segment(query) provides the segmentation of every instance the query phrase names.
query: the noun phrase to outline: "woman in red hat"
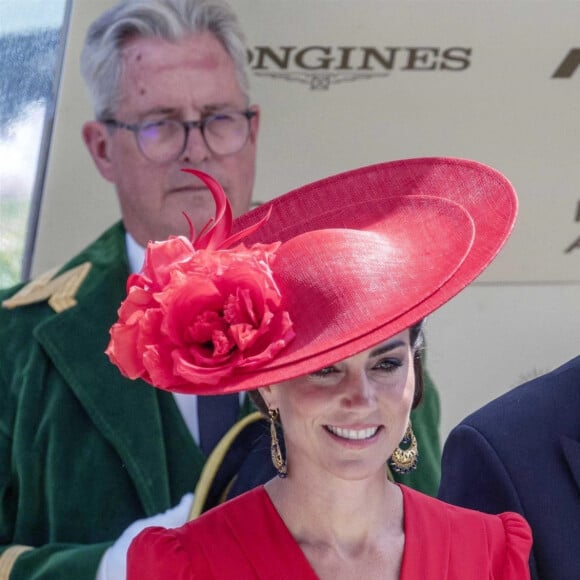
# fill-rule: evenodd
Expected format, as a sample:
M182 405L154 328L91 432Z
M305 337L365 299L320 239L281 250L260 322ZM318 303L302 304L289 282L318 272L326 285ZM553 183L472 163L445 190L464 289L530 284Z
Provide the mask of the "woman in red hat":
M108 355L127 377L144 379L160 389L195 394L221 394L252 390L258 405L270 419L272 460L280 476L208 512L178 529L150 528L139 534L129 550L128 577L135 580L192 578L245 579L383 578L408 580L441 579L527 579L531 536L522 516L510 513L493 516L452 506L391 482L386 464L402 473L413 468L419 456L408 415L421 398L421 320L475 279L497 254L513 227L518 203L509 181L492 169L469 160L434 158L385 163L348 172L299 188L232 222L230 208L218 183L198 172L216 198L216 221L192 242L180 236L149 246L144 271L128 280L128 296L112 329ZM281 425L285 445L281 445L277 424Z

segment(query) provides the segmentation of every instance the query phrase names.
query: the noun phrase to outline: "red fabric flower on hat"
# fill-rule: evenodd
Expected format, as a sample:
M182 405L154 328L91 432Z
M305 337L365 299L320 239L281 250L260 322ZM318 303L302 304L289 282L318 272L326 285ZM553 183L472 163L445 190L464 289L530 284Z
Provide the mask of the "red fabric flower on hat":
M188 385L208 385L208 391L223 382L235 371L258 367L268 362L295 337L289 315L282 307L282 297L273 277L271 267L279 244L255 244L248 248L243 244L227 249L229 245L243 238L249 231L230 237L232 219L230 206L221 187L208 175L190 170L207 184L216 202L216 218L212 227L206 226L194 243L182 236L148 244L144 266L140 273L130 276L127 285L128 295L118 311L119 319L110 330L111 339L106 352L112 362L130 379L141 378L157 387L168 390L188 392Z

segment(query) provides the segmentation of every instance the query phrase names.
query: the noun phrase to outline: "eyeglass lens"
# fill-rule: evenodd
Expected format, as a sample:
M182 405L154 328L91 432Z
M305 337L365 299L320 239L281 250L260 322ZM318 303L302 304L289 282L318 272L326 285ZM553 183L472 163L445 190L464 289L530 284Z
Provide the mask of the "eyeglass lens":
M187 145L187 140L190 130L200 129L206 145L214 153L220 155L232 154L240 150L245 144L249 136L249 119L242 113L222 113L205 118L201 127L194 126L190 129L188 124L175 120L166 120L144 124L137 133L138 142L144 155L152 160L161 162L173 160L180 156Z

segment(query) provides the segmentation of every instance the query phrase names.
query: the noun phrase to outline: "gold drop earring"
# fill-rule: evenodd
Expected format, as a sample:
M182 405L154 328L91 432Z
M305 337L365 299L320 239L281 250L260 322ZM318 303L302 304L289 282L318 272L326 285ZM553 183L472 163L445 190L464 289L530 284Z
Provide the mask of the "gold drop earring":
M282 455L282 451L280 445L277 435L277 432L275 423L279 417L279 413L278 409L268 409L268 413L270 421L271 447L271 456L272 462L277 472L279 477L284 478L287 476L287 465L285 460Z
M416 469L419 455L416 437L413 432L410 420L400 445L395 450L388 461L390 467L396 472L400 474L406 474Z

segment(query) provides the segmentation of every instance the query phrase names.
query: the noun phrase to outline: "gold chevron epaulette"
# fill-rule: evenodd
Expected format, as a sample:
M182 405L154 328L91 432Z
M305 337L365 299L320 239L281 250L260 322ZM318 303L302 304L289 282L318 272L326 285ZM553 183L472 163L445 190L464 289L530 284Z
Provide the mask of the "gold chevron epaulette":
M75 297L78 290L91 269L91 262L84 263L55 277L58 268L54 268L28 283L13 296L2 302L2 307L9 309L32 304L47 300L52 309L58 314L78 304Z

